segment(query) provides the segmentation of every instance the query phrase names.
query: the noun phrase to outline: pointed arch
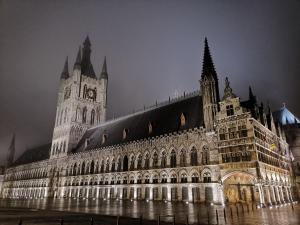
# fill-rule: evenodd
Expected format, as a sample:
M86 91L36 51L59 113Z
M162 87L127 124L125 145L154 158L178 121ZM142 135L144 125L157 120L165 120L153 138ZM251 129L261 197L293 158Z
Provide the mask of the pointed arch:
M92 108L91 113L90 124L93 125L94 125L95 119L95 110L93 109Z
M197 166L198 164L198 156L196 148L193 146L191 150L190 155L191 166Z
M123 171L128 171L128 158L126 154L123 159Z
M88 108L84 107L82 113L82 122L85 123L86 123L87 109Z
M176 157L176 153L175 149L172 149L171 153L170 154L170 166L171 168L175 168L177 166Z

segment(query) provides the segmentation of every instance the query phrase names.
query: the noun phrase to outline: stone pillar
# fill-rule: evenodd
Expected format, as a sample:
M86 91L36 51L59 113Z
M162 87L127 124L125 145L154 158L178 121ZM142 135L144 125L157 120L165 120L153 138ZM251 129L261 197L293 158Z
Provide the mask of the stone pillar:
M153 188L151 187L149 187L149 193L150 191L149 195L149 199L152 200L153 200Z
M167 200L170 201L171 201L171 188L169 185L167 188Z
M271 205L272 205L270 193L269 187L267 186L265 186L264 189L266 194L267 200L266 204Z
M190 185L188 188L188 200L189 202L193 202L193 197L192 188Z
M259 199L260 203L259 201L261 207L265 206L265 198L263 189L261 185L261 184L258 185L259 195Z
M293 196L292 195L291 188L289 186L288 191L291 203L292 201L293 203Z
M269 186L270 193L271 195L271 199L272 203L276 205L277 203L275 195L274 187L273 186Z
M288 190L288 187L285 187L285 192L288 203L289 202L291 201Z
M282 201L281 197L279 190L279 187L277 186L274 188L276 189L276 193L277 199L279 204L282 204L283 200Z

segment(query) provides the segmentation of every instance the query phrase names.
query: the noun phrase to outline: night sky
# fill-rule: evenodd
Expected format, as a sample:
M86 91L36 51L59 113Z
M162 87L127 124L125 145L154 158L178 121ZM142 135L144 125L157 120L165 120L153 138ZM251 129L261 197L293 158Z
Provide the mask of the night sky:
M259 100L265 103L269 101L273 110L279 109L284 101L291 111L300 116L299 92L300 76L300 0L274 1L186 1L164 0L132 1L128 0L86 1L27 1L0 0L0 160L5 160L12 133L16 132L16 145L17 157L27 148L50 142L55 118L58 85L65 58L69 55L69 67L72 68L79 46L88 34L92 44L92 60L95 71L99 76L104 56L107 56L109 79L108 102L109 118L120 116L153 104L157 101L163 101L182 93L199 89L204 42L204 38L207 37L220 82L222 97L225 77L229 77L234 92L244 100L248 95L248 86L251 85Z

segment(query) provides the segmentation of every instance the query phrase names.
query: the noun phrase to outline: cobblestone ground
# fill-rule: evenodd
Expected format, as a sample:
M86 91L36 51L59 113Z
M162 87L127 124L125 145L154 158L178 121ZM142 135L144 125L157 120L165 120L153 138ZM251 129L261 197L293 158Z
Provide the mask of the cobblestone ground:
M277 207L257 209L255 205L247 204L230 205L225 207L217 206L207 206L203 204L161 202L129 201L80 199L64 200L59 199L43 200L31 200L0 200L0 225L18 225L20 217L23 221L23 225L59 225L62 217L64 218L64 225L91 225L90 218L94 217L94 225L117 225L117 216L121 216L120 218L119 225L126 224L140 224L139 218L142 216L144 225L152 225L157 224L158 215L162 221L161 225L165 222L173 222L173 217L170 215L175 215L176 224L212 224L245 225L300 225L300 204L293 205L289 204L281 205ZM225 208L226 221L224 215Z

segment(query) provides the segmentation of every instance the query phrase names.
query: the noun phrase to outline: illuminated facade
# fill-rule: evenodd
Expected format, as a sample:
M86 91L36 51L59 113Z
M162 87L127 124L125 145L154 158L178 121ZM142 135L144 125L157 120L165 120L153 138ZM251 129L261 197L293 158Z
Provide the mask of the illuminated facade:
M105 61L100 77L96 76L90 61L90 43L87 37L81 54L80 49L73 70L73 74L69 75L67 62L62 73L55 124L52 143L26 152L5 171L5 179L3 184L2 197L7 198L99 198L201 202L220 204L228 202L255 202L262 205L269 205L292 201L291 184L291 158L289 148L280 125L276 124L270 111L265 109L262 105L258 106L256 98L250 88L248 101L241 101L233 92L226 77L224 97L220 99L218 79L206 39L205 43L202 72L200 83L201 90L161 103L132 114L106 122L106 99L108 75Z

